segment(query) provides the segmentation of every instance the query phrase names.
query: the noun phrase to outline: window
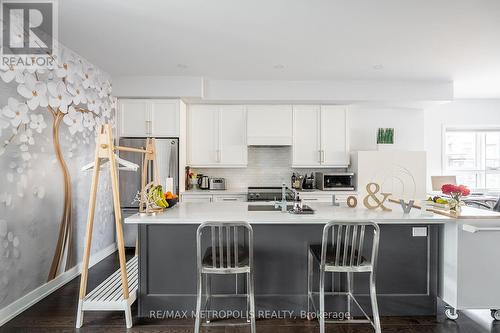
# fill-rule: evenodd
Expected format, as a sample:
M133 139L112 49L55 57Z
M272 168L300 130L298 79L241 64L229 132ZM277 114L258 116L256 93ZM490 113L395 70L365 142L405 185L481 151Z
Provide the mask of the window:
M500 189L500 128L494 129L474 129L446 128L445 133L444 162L444 173L457 176L457 183L462 184L474 189Z

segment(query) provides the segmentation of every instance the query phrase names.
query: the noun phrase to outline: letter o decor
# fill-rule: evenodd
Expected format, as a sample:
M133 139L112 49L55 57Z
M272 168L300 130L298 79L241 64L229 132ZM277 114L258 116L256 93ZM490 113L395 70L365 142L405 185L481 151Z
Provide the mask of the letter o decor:
M349 196L347 199L347 203L348 207L353 208L355 208L357 206L358 202L357 198L354 196Z

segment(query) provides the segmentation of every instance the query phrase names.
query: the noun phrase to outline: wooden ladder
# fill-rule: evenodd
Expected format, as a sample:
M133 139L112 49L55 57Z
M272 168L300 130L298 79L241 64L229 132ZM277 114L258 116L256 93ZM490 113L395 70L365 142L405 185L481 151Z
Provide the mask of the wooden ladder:
M111 128L108 123L101 126L97 137L92 182L91 187L84 248L76 324L76 328L80 328L83 324L83 311L124 311L127 329L132 327L132 321L131 306L137 298L138 280L138 245L136 241L136 254L132 259L126 262L123 232L117 169L115 151L126 151L144 154L141 178L141 193L140 212L145 211L143 193L146 183L148 164L153 163L155 181L158 185L158 173L156 167L156 159L155 140L151 138L146 139L146 149L115 146ZM108 160L111 179L117 243L120 268L89 293L86 293L91 245L99 177L102 163Z

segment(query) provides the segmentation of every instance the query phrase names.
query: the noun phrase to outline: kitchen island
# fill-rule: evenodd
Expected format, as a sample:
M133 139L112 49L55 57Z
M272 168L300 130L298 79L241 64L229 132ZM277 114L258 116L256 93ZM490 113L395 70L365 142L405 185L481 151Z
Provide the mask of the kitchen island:
M248 221L254 228L255 283L256 303L257 310L290 311L307 311L307 250L310 243L320 244L324 224L331 220L348 221L374 221L380 225L381 232L377 280L379 307L382 315L434 315L436 311L438 276L438 246L439 226L453 219L441 215L422 216L419 210L413 209L410 214L404 215L400 206L392 203L388 204L392 211L368 210L363 207L351 208L318 203L309 205L316 211L314 215L297 215L275 211L249 211L248 207L252 203L234 202L230 203L183 203L154 216L144 216L134 215L125 219L125 223L139 225L139 316L146 317L157 311L192 311L195 305L196 283L196 228L205 221ZM243 276L239 277L223 276L213 281L215 292L244 292ZM363 305L368 305L368 276L355 276L354 291ZM332 282L338 291L345 287L345 277L335 276L334 280L328 280L327 288L331 288Z

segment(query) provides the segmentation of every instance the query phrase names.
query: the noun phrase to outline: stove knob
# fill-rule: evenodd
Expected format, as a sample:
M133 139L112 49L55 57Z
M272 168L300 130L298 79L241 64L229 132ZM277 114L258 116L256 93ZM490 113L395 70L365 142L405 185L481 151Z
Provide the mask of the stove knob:
M260 194L257 193L256 196L256 198L260 198Z

